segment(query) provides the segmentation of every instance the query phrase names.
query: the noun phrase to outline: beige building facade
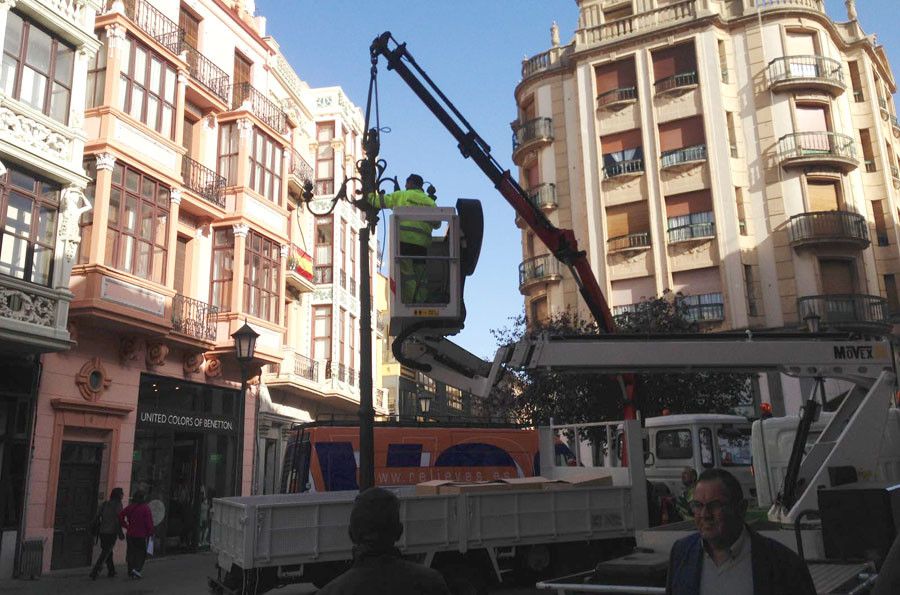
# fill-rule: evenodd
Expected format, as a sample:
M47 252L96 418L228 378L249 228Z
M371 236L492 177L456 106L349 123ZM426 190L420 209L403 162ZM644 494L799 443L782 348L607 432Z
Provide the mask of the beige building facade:
M523 185L556 225L574 228L615 315L667 289L684 294L692 316L704 330L769 329L797 330L816 320L822 329L888 334L900 306L897 290L900 181L897 153L900 131L892 96L897 87L884 49L862 31L854 2L850 0L846 22L832 21L820 0L578 0L580 15L574 40L562 46L554 24L550 50L522 61L522 82L517 86L513 157ZM528 230L523 230L520 284L529 320L543 319L570 307L587 314L573 282ZM762 384L762 398L783 409L782 392L793 392L792 385L774 381ZM800 397L788 397L787 410L796 410Z

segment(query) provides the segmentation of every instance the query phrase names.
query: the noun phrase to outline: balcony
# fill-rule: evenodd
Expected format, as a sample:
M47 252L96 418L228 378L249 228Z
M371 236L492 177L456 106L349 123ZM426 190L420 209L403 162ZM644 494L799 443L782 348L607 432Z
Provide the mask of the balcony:
M792 216L789 222L789 237L792 246L797 247L816 244L831 245L840 244L862 249L869 245L868 226L863 216L857 213L842 211L822 211L805 213Z
M898 117L895 115L890 115L889 119L891 124L892 132L895 137L900 138L900 122L898 122Z
M831 295L817 295L798 298L798 314L801 324L809 315L817 315L820 320L820 328L826 328L831 330L885 334L889 332L891 327L887 300L879 296L858 294L835 294Z
M896 166L891 166L892 181L895 189L900 190L900 169Z
M655 81L654 86L655 94L658 96L669 94L680 94L689 91L698 87L699 83L697 73L694 71L680 73Z
M678 169L684 166L690 166L707 160L707 148L705 144L688 147L662 152L660 158L660 169L664 170L669 169Z
M637 92L636 87L623 87L604 92L597 96L597 109L602 110L615 111L637 102Z
M643 250L651 248L650 232L638 232L612 238L607 241L607 252L610 253Z
M287 259L286 268L286 279L287 285L302 293L314 291L315 287L315 276L312 256L296 246L292 246Z
M634 159L632 160L622 161L603 167L603 175L605 180L609 180L615 178L629 178L642 175L644 172L644 159Z
M180 54L183 35L183 31L177 24L162 13L145 0L124 0L125 15L148 35L174 54Z
M834 97L840 95L846 88L841 62L821 56L787 56L773 59L768 66L768 73L769 89L777 92L784 91L788 92L809 90L825 92Z
M182 180L186 187L208 202L224 209L226 205L224 191L226 184L226 179L215 172L184 154L181 168Z
M219 311L217 307L198 300L177 293L172 299L172 331L205 342L215 342L217 337L217 315Z
M302 192L304 184L308 181L314 183L314 174L312 166L304 159L296 149L291 148L290 153L288 173L289 173L289 182L295 186L297 191Z
M534 149L546 145L553 141L553 127L551 118L545 118L541 117L526 121L526 122L514 124L513 135L513 160L517 165L521 165L522 157L527 149Z
M715 225L714 221L707 221L705 222L696 222L669 228L667 229L669 243L682 242L696 240L705 240L715 237Z
M231 110L237 110L246 104L251 113L278 133L284 135L287 131L286 117L280 107L270 100L261 92L248 83L232 84L232 99Z
M852 137L838 133L821 131L792 133L781 137L778 142L778 158L783 168L815 166L833 167L845 172L855 169L858 165L856 157L856 148Z
M231 85L230 76L195 48L186 42L182 41L178 53L185 52L190 76L222 102L227 105L229 92Z
M319 376L318 369L318 362L300 354L294 352L293 357L294 362L293 369L293 374L299 377L312 381L318 381Z
M531 203L542 210L549 211L558 207L558 202L555 184L549 183L543 183L527 190L528 197Z
M643 12L597 25L576 30L576 46L580 49L587 46L593 46L618 41L625 38L633 37L656 30L668 28L679 23L693 21L697 14L697 0L686 0L648 11Z
M38 353L69 350L72 346L67 329L67 313L70 294L65 290L55 290L0 274L0 341L10 349L20 353Z
M697 304L689 304L685 313L685 317L688 321L700 323L709 322L719 322L724 321L724 304L720 302L719 303ZM720 300L722 294L718 294Z
M519 286L520 292L524 293L527 288L534 284L552 282L561 280L560 264L552 255L543 255L526 260L519 265Z

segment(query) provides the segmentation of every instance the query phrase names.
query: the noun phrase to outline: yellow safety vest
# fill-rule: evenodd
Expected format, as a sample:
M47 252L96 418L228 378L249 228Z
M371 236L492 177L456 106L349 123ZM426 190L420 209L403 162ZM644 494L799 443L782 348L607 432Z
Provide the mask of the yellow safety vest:
M381 208L412 207L436 207L435 201L421 189L411 189L409 190L401 190L382 196L378 194L370 194L368 200L373 206ZM435 226L431 222L423 221L405 220L400 222L399 242L428 248L431 244L431 233Z

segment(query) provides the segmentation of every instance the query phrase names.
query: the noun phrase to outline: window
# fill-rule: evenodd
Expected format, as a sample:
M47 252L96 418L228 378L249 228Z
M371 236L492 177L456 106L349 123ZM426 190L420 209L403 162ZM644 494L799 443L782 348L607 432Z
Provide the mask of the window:
M316 195L334 194L335 156L335 152L331 145L331 141L335 136L335 122L317 123L317 137L318 147L316 157Z
M2 64L0 71L0 88L9 96L19 100L60 122L67 124L73 74L74 48L35 25L15 12L8 12Z
M355 273L356 275L356 258L358 239L358 234L356 230L351 229L350 237L351 237L349 249L350 249L350 260L348 272L349 272L349 289L351 296L356 296L356 290L357 292Z
M715 235L714 213L711 211L696 213L667 218L667 229L670 242L675 242L699 238L711 237Z
M724 303L722 293L705 293L707 294L689 295L682 296L683 303L687 305L686 319L693 322L719 321L724 320Z
M234 259L234 236L232 227L214 229L211 289L211 305L218 307L220 311L230 311L232 302L233 265Z
M81 241L78 246L78 250L75 263L84 264L89 262L89 256L92 239L93 215L93 208L81 214L79 222ZM95 205L96 178L96 160L93 155L83 161L83 167L87 176L90 180L87 185L84 192L85 196L92 205Z
M331 355L332 309L331 305L313 306L313 327L312 331L313 345L312 358L320 360L328 360L330 363Z
M836 211L840 210L841 202L840 181L829 179L808 178L806 186L808 203L810 212Z
M346 267L347 257L346 253L347 233L347 225L345 220L341 219L340 224L339 247L340 254L339 273L339 283L342 288L346 289Z
M896 315L900 310L900 300L898 300L897 286L894 274L887 274L883 276L885 288L886 298L888 302L889 314Z
M86 86L86 100L85 109L104 105L104 96L107 55L107 40L105 32L100 32L98 35L102 45L88 65L87 81Z
M603 149L603 172L605 178L610 178L618 175L643 172L644 168L641 133L641 129L635 129L630 131L601 138L601 145Z
M239 134L236 123L232 122L227 124L221 124L219 127L219 152L217 168L219 175L224 177L228 186L233 186L238 184L237 176L238 172Z
M748 311L749 316L759 316L759 301L757 297L757 288L752 265L743 265L744 278Z
M875 225L877 246L888 246L890 243L885 216L884 205L884 200L872 200L873 216Z
M109 203L109 217L105 260L106 264L141 278L162 284L165 280L166 256L168 232L169 188L118 161L113 169Z
M541 296L531 301L529 305L529 321L531 325L537 325L545 323L549 317L549 310L547 296Z
M866 172L871 173L877 171L877 167L874 154L870 131L867 129L860 129L859 132L864 163Z
M339 336L338 362L340 367L344 365L346 338L346 310L343 308L339 308L338 332Z
M699 440L700 450L701 466L708 468L713 467L715 463L713 455L712 434L710 428L701 428L699 431Z
M176 95L176 70L161 57L133 38L129 37L123 50L121 80L121 100L120 109L162 135L170 139L174 138L174 120Z
M318 284L329 284L333 282L333 269L332 265L333 243L333 220L331 216L317 217L316 224L316 237L314 265L314 282Z
M723 83L729 83L729 72L725 42L721 39L717 41L717 46L721 75L721 79Z
M351 370L355 369L355 355L357 331L357 320L354 315L350 314L349 319L349 366Z
M244 303L243 309L245 313L272 322L277 322L279 310L278 304L280 281L280 245L276 242L265 237L252 230L248 233L245 254Z
M744 195L743 189L740 187L735 187L736 206L740 235L745 236L749 235L749 231L747 225Z
M693 457L692 440L692 432L688 429L659 431L656 435L656 455L658 459L687 459Z
M6 175L0 179L0 274L42 285L51 285L60 196L60 187L51 183L42 181L30 173L10 166Z
M749 429L721 428L717 430L717 439L721 460L722 467L747 466L752 464L751 453L751 438Z
M448 407L458 411L462 411L464 407L464 403L462 391L458 388L449 385L445 387Z
M253 127L253 145L249 160L251 173L250 180L250 185L253 190L271 201L280 203L283 156L283 148L267 135Z
M851 85L855 102L864 102L864 94L862 88L859 66L857 61L850 61L848 64L850 73Z
M733 112L726 112L726 120L728 137L730 149L730 154L732 158L736 158L739 156L734 114Z

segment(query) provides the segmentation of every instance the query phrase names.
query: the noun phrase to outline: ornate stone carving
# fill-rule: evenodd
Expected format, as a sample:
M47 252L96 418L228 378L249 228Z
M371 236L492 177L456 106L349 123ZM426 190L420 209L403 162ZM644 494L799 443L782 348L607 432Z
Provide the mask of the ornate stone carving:
M288 256L290 247L287 245L281 245L280 248L280 254L282 258L286 258Z
M148 367L154 367L163 365L169 352L169 347L162 343L152 343L147 345L145 356L145 361Z
M64 242L64 256L67 262L71 262L74 258L81 240L79 221L82 214L92 209L92 205L85 196L81 187L70 185L64 189L62 197L62 205L58 230L58 241Z
M15 7L16 3L16 0L0 0L0 10L10 10Z
M112 171L116 162L116 155L109 153L100 153L96 155L96 167L97 171L104 170Z
M170 202L174 205L180 205L182 198L182 190L179 188L172 188L170 192Z
M118 24L114 23L106 26L105 28L107 39L107 46L108 50L117 50L123 46L126 38L126 32L125 28Z
M215 129L217 121L216 116L214 113L209 113L205 118L206 125L211 129Z
M0 287L0 318L5 318L51 328L55 326L56 310L56 300L36 294L31 294L15 289Z
M244 139L249 137L252 131L253 127L252 121L246 117L241 119L237 120L236 124L238 129L240 138Z
M845 0L845 2L848 18L850 21L854 21L858 20L858 15L856 5L856 0Z
M199 372L205 360L203 353L199 352L189 353L185 354L183 363L184 374L193 374Z
M0 106L0 135L11 137L14 143L20 146L32 148L54 159L62 159L66 162L69 158L69 148L72 141L65 136L52 130L48 127L23 115L17 114L8 108Z
M120 339L120 345L119 354L121 359L126 362L129 361L133 361L137 359L140 348L139 342L137 338L133 336L125 336Z
M233 224L233 233L235 237L246 237L249 232L249 226L246 224Z
M550 29L551 35L551 44L553 47L557 47L560 45L559 28L557 22L553 21Z
M95 402L99 400L102 394L111 384L111 380L99 357L94 357L83 365L75 377L75 382L82 397L89 402Z
M220 377L222 373L221 362L217 356L213 355L206 356L205 374L207 378L216 378Z
M67 324L67 331L69 334L70 340L77 343L79 335L79 331L78 326L75 322L70 320Z

